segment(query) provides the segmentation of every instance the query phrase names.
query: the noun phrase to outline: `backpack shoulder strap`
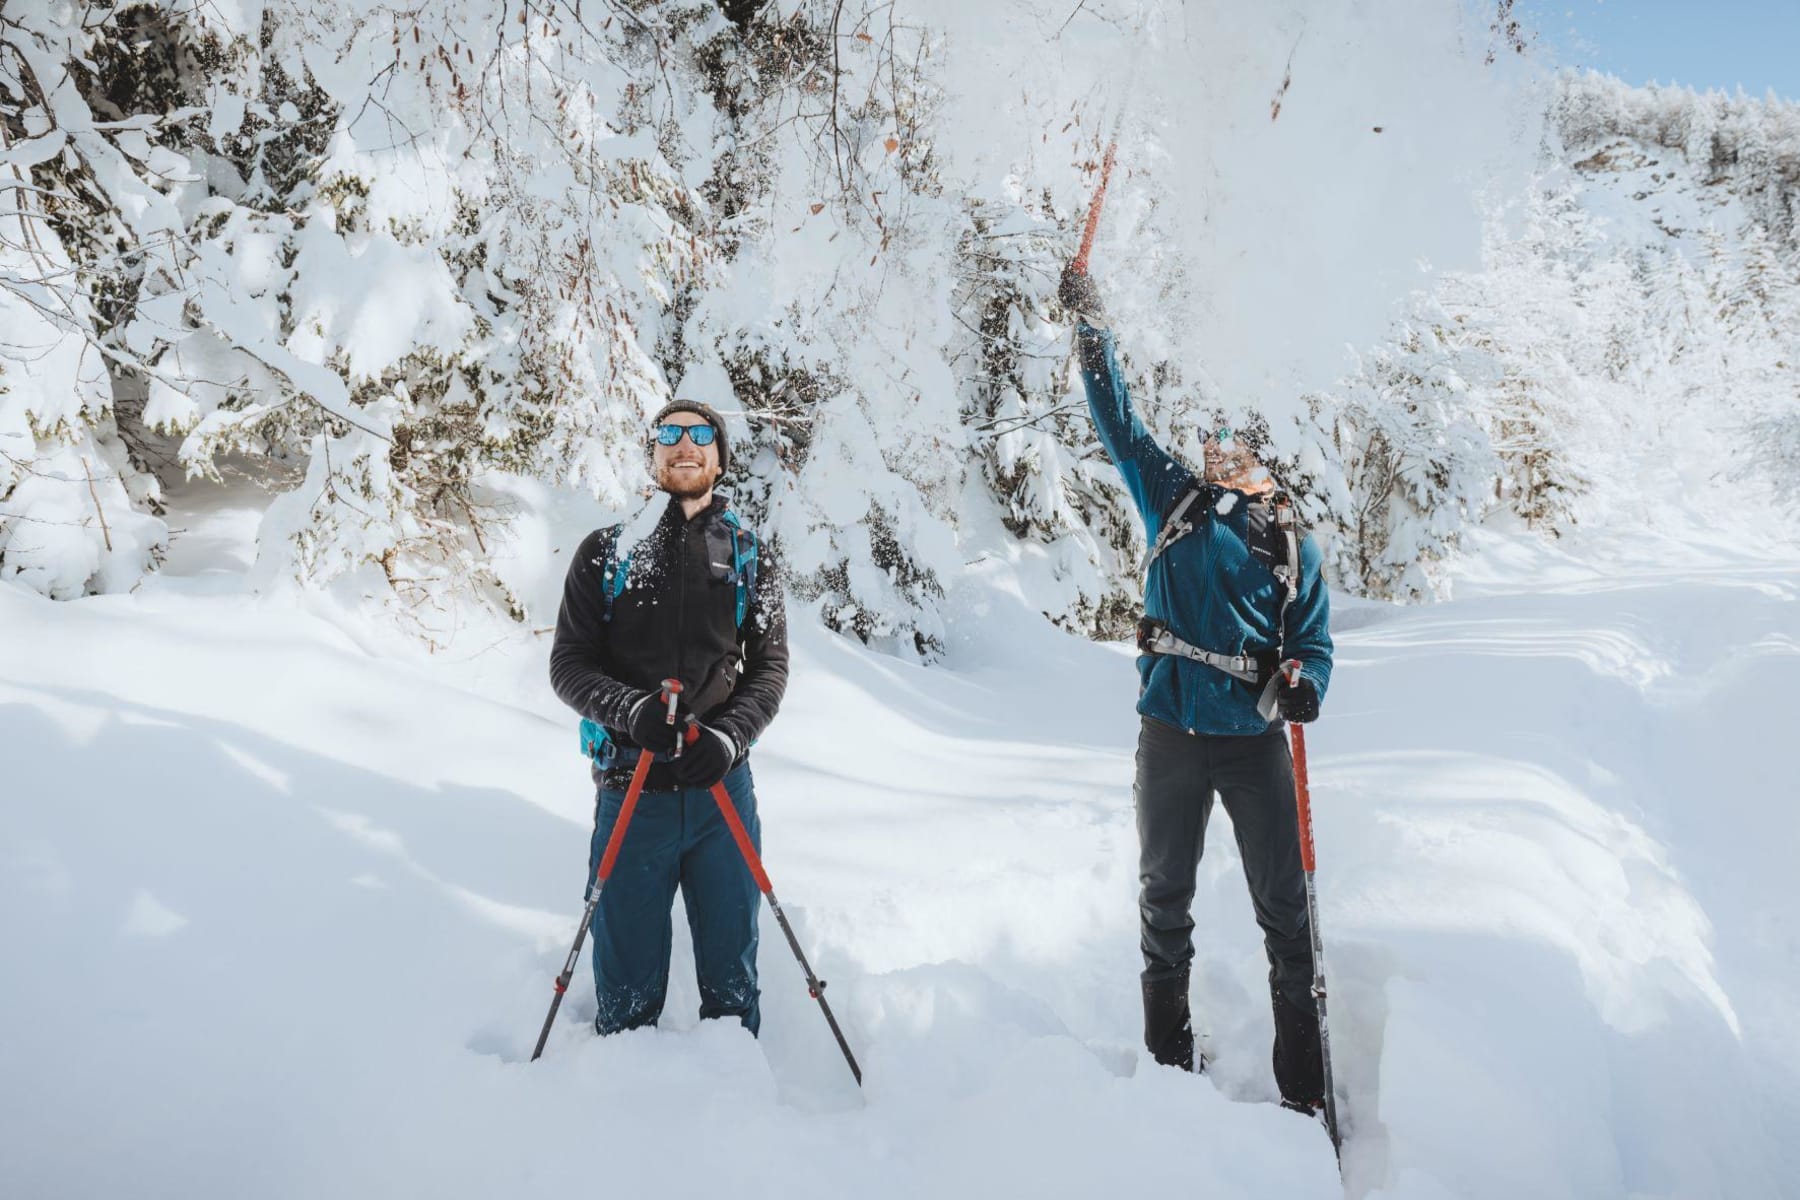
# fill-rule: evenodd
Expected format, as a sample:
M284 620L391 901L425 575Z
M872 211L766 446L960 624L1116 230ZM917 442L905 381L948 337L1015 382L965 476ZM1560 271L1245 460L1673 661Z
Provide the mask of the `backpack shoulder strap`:
M623 527L615 526L602 530L603 552L601 559L602 573L603 621L611 622L615 598L624 588L629 566L629 555L624 562L617 558L618 543ZM585 717L580 724L580 744L582 755L603 769L612 765L617 756L617 747L605 727Z
M744 525L732 509L726 508L720 515L731 531L733 551L732 575L736 593L736 624L741 628L747 616L749 604L754 592L758 566L758 540L754 532Z
M1299 525L1295 507L1286 492L1275 492L1251 501L1245 541L1252 555L1286 586L1298 587L1299 543L1305 532Z
M1205 490L1205 485L1198 479L1192 479L1187 488L1179 497L1164 518L1158 537L1142 561L1140 571L1146 573L1154 562L1169 546L1192 531L1194 524L1186 519L1187 512L1201 496Z
M1275 622L1275 664L1285 662L1286 615L1297 594L1300 582L1300 542L1303 535L1291 497L1283 490L1253 501L1248 544L1251 554L1275 576L1282 589ZM1275 721L1278 711L1277 691L1283 676L1278 667L1269 674L1256 707L1265 720Z
M1300 583L1300 541L1303 536L1291 497L1286 491L1276 491L1269 500L1283 557L1270 568L1284 589L1277 620L1277 640L1284 636L1286 611L1297 594Z
M619 542L623 529L622 525L613 527L602 534L606 539L602 573L603 619L606 623L612 620L615 601L625 588L628 581L630 562L629 553L622 558L619 554Z

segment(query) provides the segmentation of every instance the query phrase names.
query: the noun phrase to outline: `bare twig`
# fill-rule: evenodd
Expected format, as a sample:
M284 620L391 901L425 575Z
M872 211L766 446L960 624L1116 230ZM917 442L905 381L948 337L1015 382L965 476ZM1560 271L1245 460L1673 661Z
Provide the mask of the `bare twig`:
M840 74L839 45L839 22L845 0L837 0L831 24L832 58L832 95L830 111L830 118L835 167L841 189L848 190L850 184L845 180L841 152L841 138L838 115Z
M1085 5L1085 0L1079 0L1075 8L1059 28L1055 36L1059 38L1073 20L1082 10Z
M997 436L1028 427L1037 427L1037 423L1047 418L1083 407L1083 403L1068 402L1051 408L1041 413L1033 414L1018 418L996 418L984 424L979 424L972 427L975 431ZM1000 421L1010 420L1014 423L1004 428L999 428Z
M110 534L91 471L87 460L84 455L81 461L87 478L88 487L98 515L106 548L110 554L113 550Z
M1291 85L1293 61L1304 34L1304 23L1288 57L1282 82L1271 102L1271 121L1278 119L1284 99Z

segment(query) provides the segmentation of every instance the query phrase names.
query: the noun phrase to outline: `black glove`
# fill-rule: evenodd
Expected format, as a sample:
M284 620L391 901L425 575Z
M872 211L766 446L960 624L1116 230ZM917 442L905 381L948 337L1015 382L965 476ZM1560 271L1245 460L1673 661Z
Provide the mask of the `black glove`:
M698 739L684 746L680 756L670 762L670 774L683 788L709 788L723 780L737 757L737 747L730 737L714 727L692 721L692 727L698 731Z
M1291 685L1284 682L1278 687L1276 696L1278 713L1283 720L1304 724L1316 719L1320 711L1320 702L1318 694L1312 682L1303 676L1299 676L1297 683Z
M660 755L672 753L682 727L677 716L677 724L669 724L667 718L667 702L660 693L652 692L638 700L629 711L625 733L636 746Z
M1078 270L1072 264L1064 268L1058 290L1058 297L1062 304L1094 328L1105 328L1109 323L1097 286L1085 270Z

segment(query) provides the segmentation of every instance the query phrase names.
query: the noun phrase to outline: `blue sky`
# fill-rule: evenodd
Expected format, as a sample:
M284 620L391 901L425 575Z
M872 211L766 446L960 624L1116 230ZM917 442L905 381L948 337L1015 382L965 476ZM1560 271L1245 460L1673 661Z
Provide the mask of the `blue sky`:
M1785 99L1800 101L1800 0L1521 0L1520 11L1558 63L1608 72L1634 84L1658 82L1734 91L1739 85L1759 99L1771 87Z

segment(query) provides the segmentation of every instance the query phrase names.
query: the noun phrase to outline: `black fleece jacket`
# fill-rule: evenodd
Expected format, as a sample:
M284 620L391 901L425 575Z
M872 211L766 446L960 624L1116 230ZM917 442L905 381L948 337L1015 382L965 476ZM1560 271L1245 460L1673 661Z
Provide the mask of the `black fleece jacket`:
M628 776L637 758L625 729L632 706L670 677L682 681L684 708L731 737L741 758L774 717L786 687L788 664L784 601L779 569L766 543L759 542L757 578L741 627L736 620L737 587L730 579L732 538L724 519L725 499L716 495L710 507L689 521L672 498L654 530L640 546L622 548L631 555L625 588L615 599L611 622L605 620L604 568L622 527L599 529L584 539L569 568L549 663L551 683L558 696L579 714L606 727L626 751L603 781L612 786ZM645 786L654 790L673 788L663 764L655 766Z

